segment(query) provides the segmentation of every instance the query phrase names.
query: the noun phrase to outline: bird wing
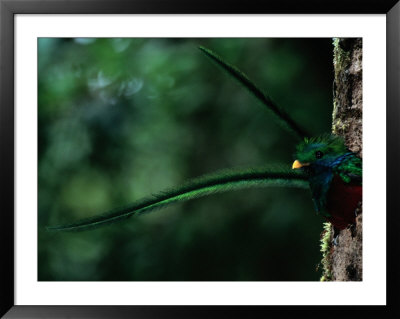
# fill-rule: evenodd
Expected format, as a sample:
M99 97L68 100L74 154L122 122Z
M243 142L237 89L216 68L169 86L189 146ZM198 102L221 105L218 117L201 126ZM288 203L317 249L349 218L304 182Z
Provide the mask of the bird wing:
M351 155L345 158L335 169L335 173L339 175L345 183L354 183L360 185L362 184L362 160L354 154L351 154Z

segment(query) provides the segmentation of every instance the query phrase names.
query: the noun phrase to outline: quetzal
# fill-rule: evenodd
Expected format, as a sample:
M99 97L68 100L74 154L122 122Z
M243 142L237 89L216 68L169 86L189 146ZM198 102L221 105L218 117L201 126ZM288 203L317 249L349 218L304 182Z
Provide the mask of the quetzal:
M316 211L321 214L339 231L355 223L356 209L362 197L362 161L355 154L347 150L343 140L339 137L328 134L315 138L309 138L307 133L282 109L275 104L270 97L262 92L247 76L234 66L226 62L216 54L210 50L200 47L201 51L215 62L253 94L259 102L268 108L280 123L293 134L303 140L296 148L296 159L292 166L277 169L265 168L258 170L253 169L246 171L230 171L209 175L193 180L174 189L169 190L118 209L96 216L65 225L48 227L49 230L62 231L77 231L95 228L121 220L158 209L174 203L204 196L214 193L249 187L279 186L305 188L310 188Z
M324 216L334 227L337 232L351 225L355 224L356 210L362 199L362 163L361 159L347 149L342 138L332 135L323 135L315 138L306 139L297 146L294 162L291 168L303 170L307 174L314 204L316 211Z

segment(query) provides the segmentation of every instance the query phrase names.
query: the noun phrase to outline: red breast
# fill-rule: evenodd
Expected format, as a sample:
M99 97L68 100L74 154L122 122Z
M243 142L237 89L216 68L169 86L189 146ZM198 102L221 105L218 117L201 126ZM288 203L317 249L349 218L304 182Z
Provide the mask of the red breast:
M336 228L340 230L345 229L350 224L354 224L356 216L355 212L359 204L362 200L362 185L354 183L346 183L337 175L335 175L331 183L331 185L327 195L327 210L331 217L325 218Z

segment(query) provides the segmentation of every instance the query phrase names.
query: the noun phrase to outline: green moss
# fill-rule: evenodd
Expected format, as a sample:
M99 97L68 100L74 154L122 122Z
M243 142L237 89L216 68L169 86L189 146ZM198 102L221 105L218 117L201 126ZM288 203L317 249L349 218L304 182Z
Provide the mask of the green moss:
M344 132L349 128L349 124L342 121L342 119L338 117L336 117L335 106L336 103L334 103L333 119L332 124L332 133L336 135L340 135Z
M338 107L336 99L334 99L333 102L333 107L332 116L332 120L335 121L338 109Z
M335 76L336 80L338 78L336 73L347 68L345 68L350 62L350 52L346 51L343 50L339 44L340 40L339 38L334 38L333 40L334 52L334 56Z
M331 265L331 238L332 228L331 223L327 222L323 224L323 230L320 243L321 250L322 254L322 258L321 262L323 273L320 279L320 281L330 281L332 280Z

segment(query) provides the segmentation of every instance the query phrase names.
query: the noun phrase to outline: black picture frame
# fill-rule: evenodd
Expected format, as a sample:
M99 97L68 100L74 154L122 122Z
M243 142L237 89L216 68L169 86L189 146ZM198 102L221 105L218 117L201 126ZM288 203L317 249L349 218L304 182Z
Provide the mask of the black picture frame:
M400 3L396 0L385 1L379 0L356 0L300 1L296 0L245 2L238 3L210 1L142 0L129 1L117 0L54 0L50 1L28 0L0 0L0 145L0 181L2 188L0 195L0 219L1 225L0 238L1 244L0 314L6 318L166 318L247 317L284 317L289 316L298 318L315 316L351 318L366 315L383 318L399 317L398 295L399 241L397 228L400 208L397 200L395 183L399 176L397 166L400 161L398 136L400 136L399 118L400 92L400 62ZM387 49L387 140L387 171L387 191L387 306L313 306L187 306L23 306L14 304L14 173L14 25L15 14L40 14L144 14L148 13L157 14L215 14L219 13L230 14L237 13L256 14L300 13L331 14L385 14L387 21L386 37Z

